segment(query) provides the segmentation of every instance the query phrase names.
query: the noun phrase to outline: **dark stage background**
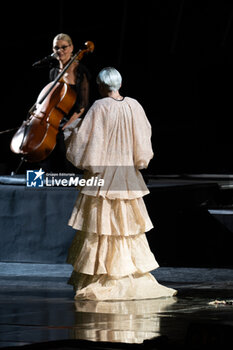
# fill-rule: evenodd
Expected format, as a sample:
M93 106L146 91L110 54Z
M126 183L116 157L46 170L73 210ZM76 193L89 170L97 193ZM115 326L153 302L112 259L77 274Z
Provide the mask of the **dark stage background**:
M41 90L48 82L48 68L38 69L32 67L32 63L52 53L52 41L55 35L61 32L68 33L73 39L76 51L88 40L94 41L96 47L94 53L83 58L83 62L89 69L92 75L91 98L92 103L98 96L95 84L95 78L100 69L106 66L114 66L122 73L123 79L122 94L136 98L143 106L153 127L153 142L155 157L151 164L149 171L154 174L175 173L233 173L233 140L230 125L232 117L233 39L233 4L228 1L159 0L138 2L125 0L115 3L107 1L71 1L67 0L43 1L38 2L32 1L5 2L2 11L1 34L2 81L1 130L20 126ZM18 166L19 158L8 149L13 132L0 135L0 142L2 149L0 163L0 174L8 174Z

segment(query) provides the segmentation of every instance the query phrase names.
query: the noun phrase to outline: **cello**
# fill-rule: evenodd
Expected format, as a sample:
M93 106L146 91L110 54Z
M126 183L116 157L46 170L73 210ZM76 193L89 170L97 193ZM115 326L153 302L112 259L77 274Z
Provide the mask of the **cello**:
M86 48L82 50L80 49L71 59L54 81L45 86L40 93L35 104L29 110L27 119L21 126L12 138L10 146L12 152L23 155L23 160L31 162L38 162L47 158L53 150L56 144L56 139L59 129L60 123L64 116L68 114L75 103L76 99L76 92L66 83L61 79L67 70L75 60L80 61L85 53L92 52L94 51L94 43L88 40L85 44Z

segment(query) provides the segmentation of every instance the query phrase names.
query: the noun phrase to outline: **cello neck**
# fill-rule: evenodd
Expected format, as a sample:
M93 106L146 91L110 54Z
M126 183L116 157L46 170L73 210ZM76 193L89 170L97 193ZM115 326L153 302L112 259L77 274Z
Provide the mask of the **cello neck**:
M63 69L56 78L51 86L41 98L41 99L34 104L29 111L29 114L33 113L37 105L37 104L41 104L46 98L50 93L59 80L60 80L67 70L71 65L82 50L79 50L72 58Z
M53 86L55 86L57 82L61 79L64 74L68 69L80 53L82 50L80 49L72 58L63 69L59 74L54 81L54 83L51 89L52 91ZM40 103L44 102L42 101L44 100L40 101L38 102Z

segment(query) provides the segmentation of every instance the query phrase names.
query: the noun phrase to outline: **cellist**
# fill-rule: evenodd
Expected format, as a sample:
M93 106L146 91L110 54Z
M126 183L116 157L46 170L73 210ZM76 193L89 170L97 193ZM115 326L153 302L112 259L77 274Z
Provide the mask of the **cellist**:
M46 160L39 163L45 172L73 172L74 168L72 164L67 161L65 153L66 153L64 139L63 130L71 123L78 118L84 115L89 105L89 86L90 74L88 70L84 65L77 61L74 61L63 76L62 79L65 83L69 84L76 92L77 96L76 102L69 114L62 119L60 125L59 132L57 136L57 142L55 148ZM70 60L73 53L73 43L71 37L66 34L62 33L55 36L53 40L53 51L57 60L57 65L51 68L49 75L50 81L53 81L63 69Z

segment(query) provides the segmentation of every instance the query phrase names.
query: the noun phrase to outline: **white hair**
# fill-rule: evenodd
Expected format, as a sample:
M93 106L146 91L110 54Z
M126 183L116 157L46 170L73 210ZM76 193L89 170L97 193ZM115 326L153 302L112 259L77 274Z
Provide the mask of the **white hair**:
M120 89L122 81L122 79L121 75L115 68L111 67L107 67L103 69L99 72L99 73L96 80L97 84L103 84L107 86L110 91L117 91Z

